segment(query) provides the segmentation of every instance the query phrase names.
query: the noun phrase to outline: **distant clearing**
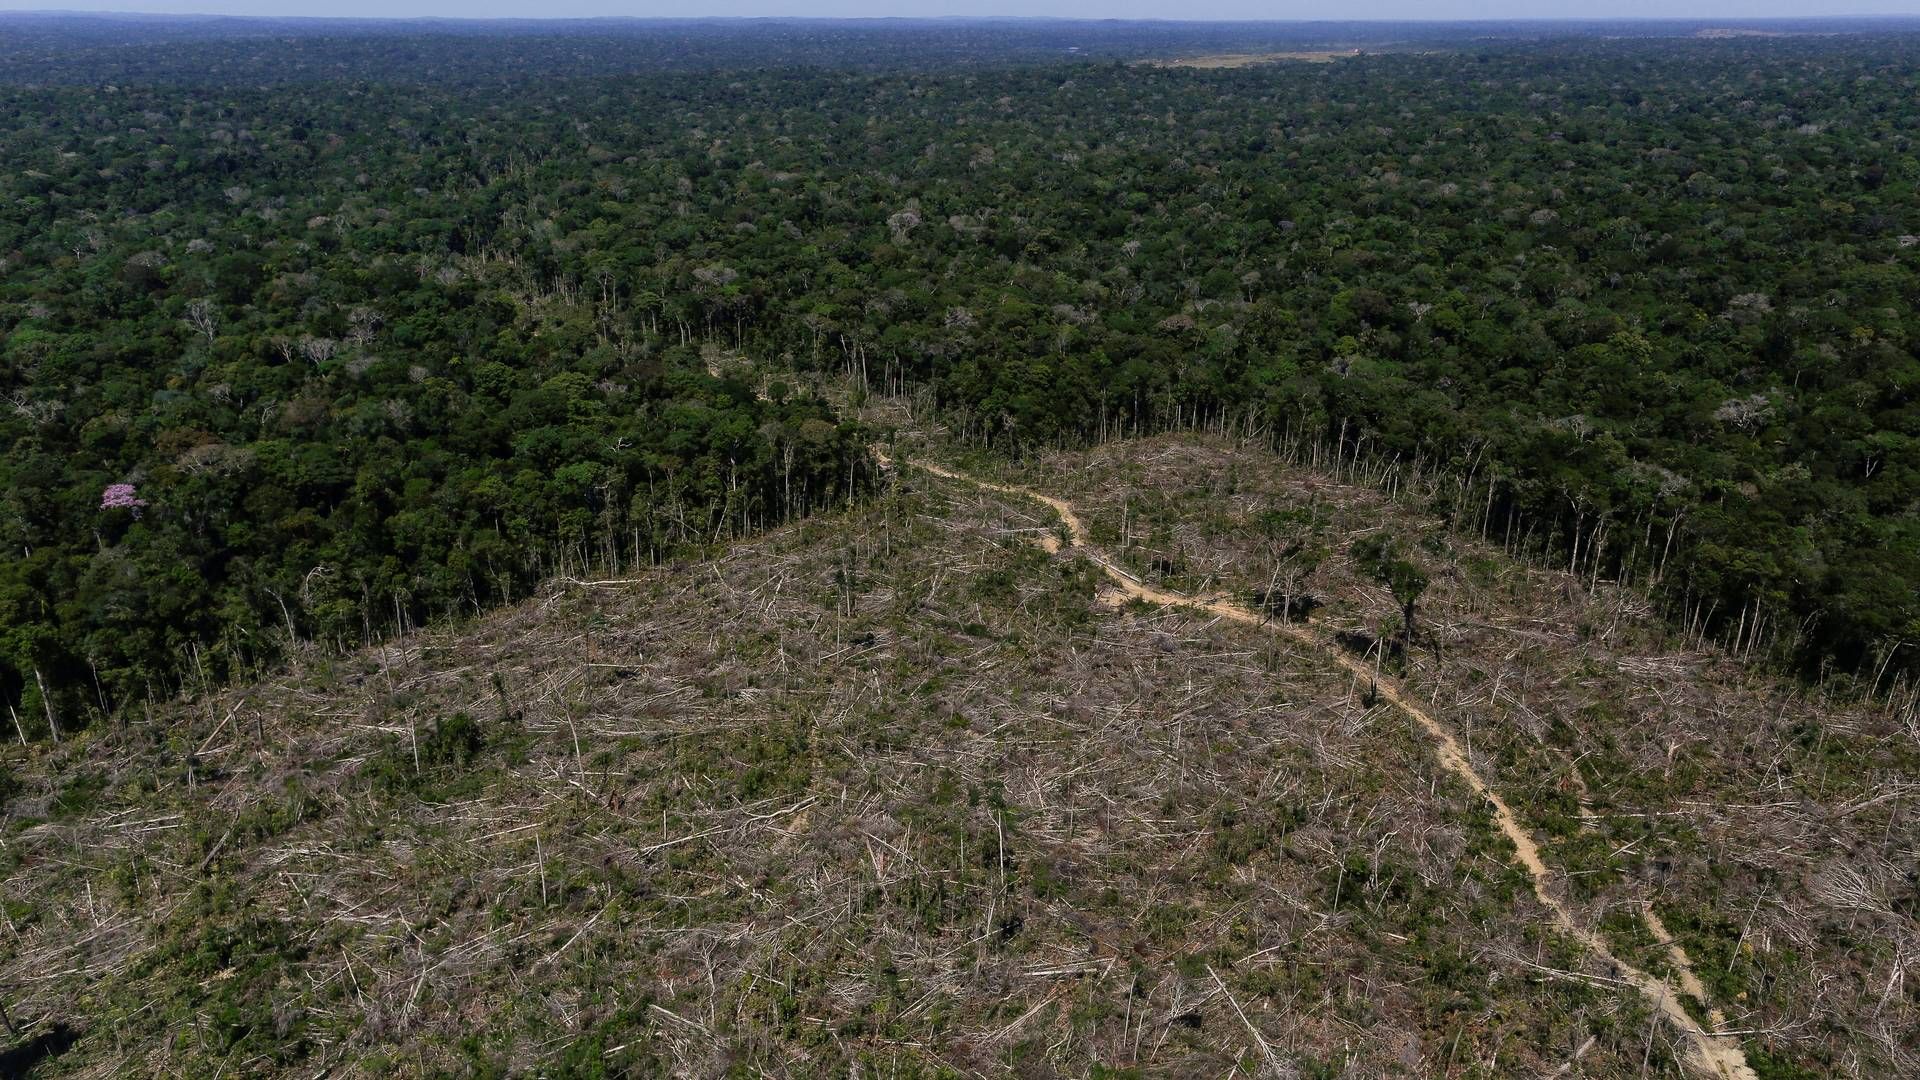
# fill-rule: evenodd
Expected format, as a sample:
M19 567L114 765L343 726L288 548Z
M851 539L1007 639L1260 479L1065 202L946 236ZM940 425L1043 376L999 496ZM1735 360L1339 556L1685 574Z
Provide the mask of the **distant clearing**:
M1752 29L1754 28L1705 28L1697 31L1694 36L1698 38L1709 39L1766 38L1796 36L1804 36L1785 31Z
M1170 68L1219 69L1240 68L1286 61L1317 63L1330 63L1336 60L1360 55L1359 49L1319 50L1250 53L1227 53L1144 61L1147 66Z

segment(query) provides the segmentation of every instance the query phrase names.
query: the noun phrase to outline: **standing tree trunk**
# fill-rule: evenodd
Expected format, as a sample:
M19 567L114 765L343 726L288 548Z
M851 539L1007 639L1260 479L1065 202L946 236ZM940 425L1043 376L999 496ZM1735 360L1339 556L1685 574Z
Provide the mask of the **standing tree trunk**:
M60 734L48 691L40 670L35 663L34 672L36 682L39 688L51 735L55 743L60 742Z

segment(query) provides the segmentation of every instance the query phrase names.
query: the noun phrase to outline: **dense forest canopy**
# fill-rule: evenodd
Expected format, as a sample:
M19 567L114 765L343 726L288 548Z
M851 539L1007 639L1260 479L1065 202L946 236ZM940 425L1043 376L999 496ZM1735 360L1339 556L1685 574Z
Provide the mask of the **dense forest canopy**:
M442 86L620 74L751 72L796 67L857 71L999 70L1014 66L1324 49L1415 52L1582 39L1635 39L1801 34L1828 36L1916 32L1920 21L1884 18L1733 20L1378 21L1248 22L1091 21L1003 18L794 19L366 20L0 13L0 81L81 85L164 82L195 86L357 81Z
M569 568L639 562L859 495L871 474L862 432L798 386L823 373L926 398L959 433L1012 451L1198 424L1452 476L1449 514L1582 570L1656 584L1676 616L1740 647L1871 680L1920 664L1920 112L1920 39L1905 23L1810 36L1547 35L1535 28L1195 27L1089 24L609 23L513 28L201 25L159 48L123 45L138 21L23 20L0 54L0 693L30 730L127 708L186 677L217 677L299 639L344 642L499 602ZM1133 64L1139 56L1360 47L1334 63L1195 70Z

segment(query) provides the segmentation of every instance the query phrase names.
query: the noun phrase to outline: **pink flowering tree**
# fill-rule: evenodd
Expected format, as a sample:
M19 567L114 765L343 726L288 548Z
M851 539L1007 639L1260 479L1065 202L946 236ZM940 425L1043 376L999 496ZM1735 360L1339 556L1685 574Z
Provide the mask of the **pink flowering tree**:
M114 509L125 509L131 511L134 516L138 517L142 509L148 505L147 501L138 497L134 485L127 483L110 484L103 490L100 505L101 510Z

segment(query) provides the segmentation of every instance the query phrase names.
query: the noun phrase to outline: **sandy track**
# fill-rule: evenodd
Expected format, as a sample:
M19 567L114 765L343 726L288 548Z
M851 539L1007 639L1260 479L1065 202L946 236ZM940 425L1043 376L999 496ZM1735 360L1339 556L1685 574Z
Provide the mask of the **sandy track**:
M1536 896L1560 928L1609 965L1617 982L1634 987L1686 1039L1690 1066L1703 1075L1724 1080L1759 1080L1747 1061L1737 1038L1707 1031L1684 1007L1666 982L1617 958L1597 932L1579 924L1563 901L1548 890L1553 872L1543 861L1538 844L1507 803L1475 769L1450 729L1419 704L1397 679L1379 673L1323 635L1307 627L1271 621L1250 608L1221 599L1204 599L1160 589L1142 582L1092 546L1088 531L1069 503L1033 490L986 481L933 464L910 462L929 474L986 490L1041 502L1058 514L1075 546L1131 597L1156 604L1189 608L1272 632L1309 646L1358 677L1366 678L1378 694L1412 719L1429 736L1438 762L1491 804L1498 827L1512 844ZM1685 954L1649 906L1642 911L1650 931L1666 947L1683 991L1705 1002L1705 993ZM1710 1014L1717 1027L1725 1024L1717 1009ZM877 455L884 469L894 464L883 455Z

